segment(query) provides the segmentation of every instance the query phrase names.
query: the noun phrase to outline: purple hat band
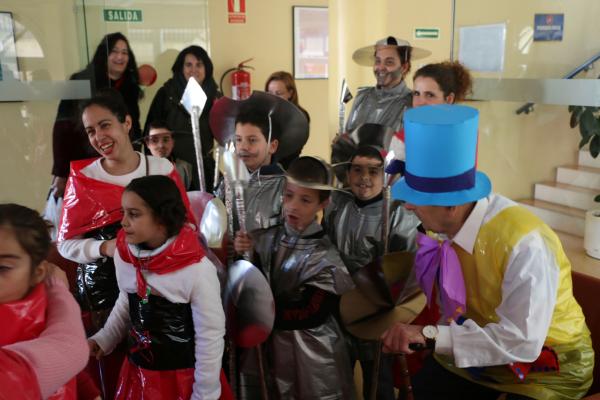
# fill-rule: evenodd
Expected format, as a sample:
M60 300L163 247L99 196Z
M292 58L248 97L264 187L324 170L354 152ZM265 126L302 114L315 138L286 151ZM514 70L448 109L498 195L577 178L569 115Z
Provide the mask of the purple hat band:
M473 168L461 174L449 177L438 178L422 177L413 175L406 169L405 174L406 184L413 189L421 192L432 193L441 193L472 189L475 185L476 181L476 168Z

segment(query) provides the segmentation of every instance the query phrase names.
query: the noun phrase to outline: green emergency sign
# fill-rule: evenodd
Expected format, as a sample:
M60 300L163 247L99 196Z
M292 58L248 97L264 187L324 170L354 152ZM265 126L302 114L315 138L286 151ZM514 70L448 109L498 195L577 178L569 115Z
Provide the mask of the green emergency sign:
M104 9L104 21L109 22L142 22L142 10L126 9Z
M440 29L438 28L416 28L415 31L415 39L439 39Z

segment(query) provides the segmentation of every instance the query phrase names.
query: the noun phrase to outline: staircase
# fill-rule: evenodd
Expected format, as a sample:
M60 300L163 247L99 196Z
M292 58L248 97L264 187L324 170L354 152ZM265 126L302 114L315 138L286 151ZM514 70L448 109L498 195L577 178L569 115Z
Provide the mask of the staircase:
M583 237L584 229L585 211L594 208L600 208L600 203L594 202L594 197L600 193L600 156L596 159L592 158L587 149L579 151L578 160L578 165L570 165L558 167L555 182L549 182L535 183L534 198L519 200L518 202L529 209L541 218L551 227L556 230Z

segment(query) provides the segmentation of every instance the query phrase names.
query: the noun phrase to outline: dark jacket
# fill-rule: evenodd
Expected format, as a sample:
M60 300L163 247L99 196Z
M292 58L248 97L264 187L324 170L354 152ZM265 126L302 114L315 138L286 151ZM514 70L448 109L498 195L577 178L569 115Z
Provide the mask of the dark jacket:
M179 75L168 80L157 92L152 102L147 116L145 130L147 132L149 124L154 121L161 120L166 122L170 129L174 132L175 143L173 153L174 157L189 162L193 167L193 173L191 190L199 190L199 182L190 115L180 102L187 83L183 75ZM212 93L206 92L208 99L199 121L203 156L206 187L208 192L212 191L214 170L214 161L211 151L213 147L213 137L209 124L209 113L216 96L216 91Z

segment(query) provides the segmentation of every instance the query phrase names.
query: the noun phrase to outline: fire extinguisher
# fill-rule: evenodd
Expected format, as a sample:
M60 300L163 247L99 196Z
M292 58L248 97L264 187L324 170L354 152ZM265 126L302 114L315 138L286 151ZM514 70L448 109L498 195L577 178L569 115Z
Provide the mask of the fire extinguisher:
M245 69L255 69L252 67L244 64L253 60L252 58L240 62L237 67L226 70L221 77L219 85L223 89L223 81L226 75L233 71L235 71L231 75L231 97L235 100L244 100L251 96L251 74Z

